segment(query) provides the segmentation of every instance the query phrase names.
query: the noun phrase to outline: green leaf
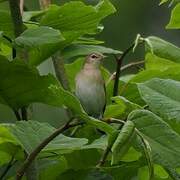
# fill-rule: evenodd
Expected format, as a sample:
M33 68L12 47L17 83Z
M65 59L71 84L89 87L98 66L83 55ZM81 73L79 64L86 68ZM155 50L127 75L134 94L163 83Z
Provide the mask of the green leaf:
M62 52L62 56L66 59L68 59L79 56L83 56L88 55L94 52L99 52L105 54L121 54L122 52L117 50L113 50L113 49L98 45L81 45L75 44L77 45L72 44L74 45L71 45L65 48Z
M161 58L162 58L178 63L180 63L180 48L164 40L154 36L149 36L151 37L145 38L146 47L148 52L150 52L155 55Z
M0 90L1 88L0 97L1 103L8 105L14 109L17 109L35 102L43 103L54 106L61 107L64 105L70 108L74 113L79 114L83 114L84 112L77 98L69 92L64 90L59 84L59 82L51 75L44 76L40 76L37 69L28 66L22 62L18 61L9 62L9 61L0 58L0 85L1 83Z
M35 121L31 121L25 122L27 121L20 121L22 122L17 122L15 126L11 126L9 127L10 131L16 139L26 151L27 153L31 153L42 141L55 131L55 128L54 128L48 124ZM88 140L84 138L72 138L65 136L62 133L58 136L47 145L42 151L43 152L67 152L79 149L84 145L87 144Z
M144 83L138 84L138 88L142 97L149 107L153 112L160 116L169 123L180 133L179 128L180 112L179 114L180 108L180 97L179 93L180 89L180 82L168 79L162 80L164 79L153 79Z
M137 177L137 172L140 167L140 164L137 162L132 162L134 163L130 162L132 163L122 163L121 165L108 167L103 167L102 169L109 174L115 179L113 180L131 180Z
M180 67L180 64L174 62L164 58L161 58L153 54L149 53L147 53L145 57L145 65L147 70L158 70L163 71L168 69L168 68L176 66L176 67Z
M110 105L107 106L104 114L104 117L109 118L121 118L125 119L130 112L136 109L139 109L140 107L140 106L136 104L131 102L125 98L121 96L118 96L111 98L112 99L114 103Z
M42 45L49 44L56 44L64 40L64 39L59 30L56 30L52 28L43 26L41 27L28 29L23 32L20 36L15 39L15 45L24 48L34 48Z
M56 5L51 6L41 21L41 25L50 26L56 29L60 29L67 41L71 42L81 36L85 34L92 33L94 32L102 19L116 11L112 4L107 0L101 0L98 5L94 7L89 5L85 5L84 3L77 1L68 2L62 6L54 6Z
M68 169L68 165L66 159L62 156L58 157L58 156L56 157L48 158L40 160L38 162L39 172L40 170L39 180L45 180L43 179L49 180L53 180L57 179L58 175L62 173Z
M136 110L129 114L128 120L130 120L134 122L135 123L135 127L139 130L149 143L152 150L153 160L154 162L162 165L166 167L179 167L180 163L180 135L173 131L170 126L159 117L152 113L152 112L145 110Z
M127 152L130 147L130 144L134 135L134 133L135 127L133 122L131 121L127 121L123 126L118 135L113 145L111 151L112 149L112 157L111 164L113 165L118 163L126 152Z
M11 19L10 13L8 11L0 10L0 18L1 16L0 21L0 31L3 31L5 35L7 35L9 37L13 38L14 36L14 30L13 25Z
M37 49L33 49L29 54L30 60L31 58L30 63L33 65L37 65L44 61L45 60L57 51L62 49L78 39L80 37L83 35L93 33L97 28L101 20L105 17L115 12L115 9L111 3L107 0L104 0L100 1L99 5L94 7L89 5L85 5L83 2L75 1L70 2L66 3L62 6L60 6L52 5L46 12L46 13L41 20L40 24L43 26L49 26L54 28L55 29L59 29L62 33L63 37L66 39L62 45L62 43L54 45L45 45L41 46L37 51Z
M180 3L178 3L174 8L172 11L170 21L168 25L165 27L168 29L180 29Z
M41 17L45 12L41 10L37 11L24 11L23 14L23 18L22 16L23 20L24 21L30 21L31 19L35 19Z

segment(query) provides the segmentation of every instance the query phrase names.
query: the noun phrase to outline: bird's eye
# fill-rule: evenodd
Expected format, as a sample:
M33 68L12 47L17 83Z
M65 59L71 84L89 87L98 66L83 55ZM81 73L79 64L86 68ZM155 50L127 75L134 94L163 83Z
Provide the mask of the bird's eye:
M94 59L98 57L95 55L90 56Z

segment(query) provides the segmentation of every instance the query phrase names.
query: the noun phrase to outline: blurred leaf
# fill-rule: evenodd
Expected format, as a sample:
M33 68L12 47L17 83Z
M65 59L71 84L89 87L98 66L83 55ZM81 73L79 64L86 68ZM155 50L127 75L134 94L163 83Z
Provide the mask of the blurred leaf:
M169 123L175 129L180 133L179 118L180 120L180 93L179 95L180 87L180 82L168 79L162 80L164 79L153 79L142 84L138 84L138 88L142 97L148 105L151 110L152 111L161 117Z
M155 55L161 58L162 58L178 63L180 63L180 48L164 40L154 36L150 36L147 38L145 38L146 47L148 52L150 52Z
M42 141L55 131L55 128L54 128L48 124L35 121L31 121L25 122L27 121L20 121L22 122L17 122L15 126L10 126L9 128L12 134L26 151L27 153L31 153ZM43 152L56 152L54 151L63 152L67 152L79 149L84 145L87 144L88 140L84 138L72 138L65 136L61 134L58 136L47 145L42 151Z
M105 42L103 41L94 39L96 38L88 37L79 37L77 40L73 41L73 44L79 44L84 45L82 44L93 45L97 45L102 44Z
M1 166L8 163L11 159L12 158L9 154L5 152L0 150L0 158L1 156L0 161L0 166Z
M55 44L60 42L64 40L64 39L59 30L56 30L52 28L44 26L45 27L41 26L43 27L34 28L25 30L22 34L15 39L15 45L24 48L34 48L42 45L49 44Z
M168 29L180 29L180 3L178 3L174 8L172 11L170 21L168 25L165 27Z
M62 56L66 59L68 59L79 56L83 56L88 55L95 52L99 52L105 54L121 54L122 52L117 50L113 50L113 49L98 45L81 45L75 44L77 45L72 44L74 45L71 45L65 48L62 52Z
M133 138L134 134L135 127L133 122L131 121L126 121L119 133L113 145L111 151L112 149L112 157L111 164L114 165L118 163L126 152L127 152L130 147L131 142Z
M0 10L0 18L1 16L0 21L0 31L3 31L4 34L11 38L15 37L14 36L14 30L13 25L11 19L10 12L4 10Z
M43 15L45 12L41 10L37 11L24 11L23 14L23 18L22 16L23 20L24 21L31 21L29 20L34 19Z
M173 131L170 126L159 117L152 113L152 112L145 110L135 110L129 115L128 120L132 120L135 124L135 126L143 135L149 143L152 150L153 160L154 162L162 165L166 167L179 167L180 163L180 135Z

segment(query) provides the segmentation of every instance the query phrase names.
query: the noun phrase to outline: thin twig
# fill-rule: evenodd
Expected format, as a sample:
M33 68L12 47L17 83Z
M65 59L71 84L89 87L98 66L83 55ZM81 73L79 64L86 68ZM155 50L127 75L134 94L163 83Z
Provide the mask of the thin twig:
M125 65L121 67L121 72L122 72L133 67L135 67L139 65L144 64L144 63L143 59L142 61L133 62ZM116 74L116 72L112 73L112 74L107 81L106 84L107 85L113 80L115 80Z
M141 61L133 62L128 64L121 67L121 71L122 71L126 70L135 66L136 68L136 66L144 64L146 62L143 60Z
M28 167L29 167L34 160L44 147L46 147L48 144L49 143L56 137L60 134L64 132L66 130L72 127L74 127L82 124L82 122L74 123L70 124L73 119L73 118L71 119L64 125L55 131L43 141L31 152L23 164L20 168L17 173L16 180L20 180L23 176Z
M119 58L115 56L117 64L116 68L116 72L113 91L113 96L117 96L118 95L119 81L120 76L121 72L121 67L124 59L129 52L133 49L134 45L134 43L128 48L127 48Z

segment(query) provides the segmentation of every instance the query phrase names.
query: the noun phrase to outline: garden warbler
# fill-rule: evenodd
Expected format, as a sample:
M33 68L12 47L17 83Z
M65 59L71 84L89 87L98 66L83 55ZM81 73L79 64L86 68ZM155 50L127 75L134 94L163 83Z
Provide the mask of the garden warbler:
M105 84L100 68L102 60L105 56L99 53L93 53L89 55L85 58L85 63L82 69L77 75L75 81L76 79L76 90L75 92L82 105L82 106L87 113L88 115L101 119L103 115L105 109L106 101Z

